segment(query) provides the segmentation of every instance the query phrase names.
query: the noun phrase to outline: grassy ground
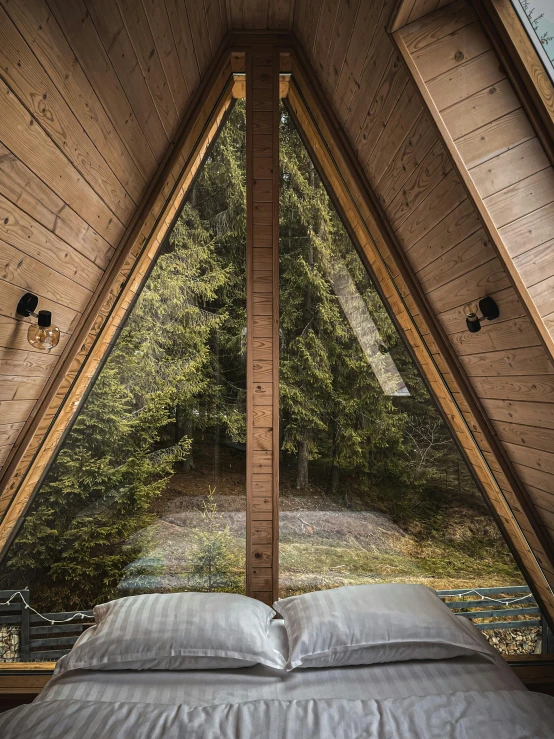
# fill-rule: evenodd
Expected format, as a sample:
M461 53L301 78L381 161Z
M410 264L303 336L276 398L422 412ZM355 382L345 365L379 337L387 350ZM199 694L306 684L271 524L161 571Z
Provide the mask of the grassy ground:
M448 589L523 584L523 579L487 507L477 491L465 481L463 490L437 483L422 489L381 484L360 489L358 480L343 479L337 496L328 495L323 484L323 472L314 468L310 488L298 491L294 486L294 471L283 466L281 478L280 555L281 595L348 584L390 581L424 583L436 589ZM163 560L167 586L181 578L191 551L191 532L205 526L200 511L209 486L214 486L221 526L229 529L233 553L239 560L245 545L245 507L244 456L230 450L220 450L217 475L209 447L196 450L194 471L175 475L154 508L158 519L145 538L145 554Z

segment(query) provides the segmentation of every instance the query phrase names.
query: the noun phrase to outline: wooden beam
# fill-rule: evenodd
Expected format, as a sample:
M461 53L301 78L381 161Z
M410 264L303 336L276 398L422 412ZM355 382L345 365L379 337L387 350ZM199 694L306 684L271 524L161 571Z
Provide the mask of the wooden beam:
M279 134L279 49L270 45L249 48L246 58L246 123L247 229L247 446L246 455L247 477L246 586L247 594L271 605L278 596L279 450Z
M232 102L232 72L229 52L224 48L215 60L184 122L174 144L170 148L135 218L74 333L68 342L56 371L37 402L32 415L3 471L0 487L0 555L5 553L40 482L93 377L131 306L167 232L177 215L186 193Z
M478 478L481 487L492 506L499 524L509 542L513 542L514 555L532 582L534 592L550 617L554 617L554 594L542 568L551 569L552 554L549 542L536 518L534 509L513 471L513 467L495 437L495 433L438 323L430 311L417 280L388 226L357 162L330 111L322 102L322 94L317 92L317 83L307 71L308 67L298 51L289 93L288 104L300 128L304 130L306 142L313 155L349 230L365 255L367 264L398 326L452 429L466 459Z

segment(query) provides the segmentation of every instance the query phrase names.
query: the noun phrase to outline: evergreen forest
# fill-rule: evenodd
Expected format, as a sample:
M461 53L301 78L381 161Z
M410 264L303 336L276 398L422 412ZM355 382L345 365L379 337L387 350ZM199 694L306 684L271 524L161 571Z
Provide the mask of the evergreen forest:
M246 305L245 282L245 108L239 100L232 110L193 187L146 283L45 479L1 568L1 588L31 588L33 606L50 612L80 609L123 595L156 590L221 590L243 592L245 559L245 399ZM343 584L389 580L423 582L437 588L519 584L523 580L471 476L414 363L333 206L289 114L281 110L280 285L281 590L283 594ZM337 293L339 283L357 300L379 349L372 363ZM397 370L396 392L387 392L375 369L382 356Z

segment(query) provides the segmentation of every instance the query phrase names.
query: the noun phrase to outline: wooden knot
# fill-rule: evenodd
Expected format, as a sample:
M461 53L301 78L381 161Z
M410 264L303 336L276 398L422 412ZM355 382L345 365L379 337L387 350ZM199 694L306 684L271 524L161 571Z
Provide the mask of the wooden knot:
M457 62L461 62L465 57L462 51L457 51L454 56L455 61Z

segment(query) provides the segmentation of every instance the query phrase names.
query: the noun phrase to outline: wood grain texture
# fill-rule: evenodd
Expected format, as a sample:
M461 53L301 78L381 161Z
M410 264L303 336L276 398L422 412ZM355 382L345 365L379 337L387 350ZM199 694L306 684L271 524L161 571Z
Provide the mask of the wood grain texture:
M483 406L499 422L513 422L498 435L532 503L531 488L554 491L554 478L548 470L551 461L547 438L536 432L524 436L525 424L549 424L552 382L554 324L549 323L549 316L554 313L554 294L551 290L554 274L554 245L551 234L554 223L554 173L550 160L479 20L468 10L465 23L452 34L433 39L439 22L431 16L420 21L417 28L401 31L403 52L453 157L456 166L491 239L493 258L479 265L479 255L471 256L463 275L463 242L448 250L436 245L442 255L430 263L424 237L414 248L414 255L423 265L420 270L423 289L431 288L429 298L446 326L452 344ZM496 325L485 325L477 335L469 335L459 314L462 296L469 298L469 286L477 294L511 291L510 283L515 284L518 300ZM439 12L443 21L448 15L453 25L459 22L462 3L456 3ZM438 285L452 269L453 281ZM528 543L532 545L533 533L526 534ZM513 423L524 425L515 433Z
M254 47L247 53L246 72L246 133L247 305L247 400L246 479L247 504L246 531L246 590L248 595L270 603L278 597L279 405L278 252L279 212L279 50L269 45L264 47Z
M554 129L554 86L535 48L521 22L510 0L484 0L483 9L490 18L506 47L506 52L514 62L522 78L523 83L531 96L538 112L552 138Z
M163 182L159 167L176 139L180 116L204 110L193 90L204 77L226 29L293 29L327 96L319 126L332 117L351 153L335 147L332 156L315 133L313 144L335 192L344 193L360 173L367 185L342 202L370 265L459 440L537 592L551 614L554 604L539 563L547 562L548 542L536 528L531 499L523 497L522 480L530 495L548 496L552 476L539 466L542 455L518 460L492 435L485 412L494 421L552 429L550 402L551 364L533 325L539 310L554 333L551 260L553 204L526 194L525 181L546 170L541 144L506 74L500 76L485 35L467 1L408 0L404 22L407 53L417 55L452 133L438 132L434 109L422 97L409 63L395 62L396 49L387 32L396 0L341 0L336 4L311 0L209 0L140 0L77 0L68 7L59 0L0 0L11 40L3 49L9 57L0 71L0 194L15 226L1 243L0 278L13 291L31 289L55 306L67 330L67 347L61 355L43 356L23 346L12 315L3 305L5 346L0 348L0 388L4 377L12 422L0 424L0 449L9 449L0 499L0 509L10 506L1 534L7 541L71 414L65 409L41 447L40 443L60 403L78 400L140 282L140 272L156 252L164 221L175 211L162 205L174 191L176 173L166 169ZM276 201L278 169L264 144L252 164L257 209L251 237L258 259L250 338L272 339L277 304L269 290L269 271L276 281L274 233L267 204ZM497 256L477 265L463 255L486 221L472 198L482 188L482 198L514 218L497 229L512 260L518 283ZM462 304L485 294L493 295L501 307L501 322L484 327L474 346L466 335ZM278 563L274 541L252 545L252 592L269 601L267 570ZM276 521L271 473L252 473L252 521ZM184 188L210 134L190 126L179 167L189 167L179 184ZM251 105L257 114L256 135L274 136L272 97L262 86ZM265 387L272 386L271 359L257 359L256 411L269 408ZM21 377L39 377L46 384L38 400L9 396ZM268 452L276 449L272 423L254 426L253 451ZM90 288L76 281L73 264L88 259ZM531 290L536 312L531 312L521 286ZM156 199L143 194L156 175ZM14 53L28 60L24 69L15 69ZM526 443L538 445L545 445L544 437L528 435ZM80 382L71 384L88 356ZM361 164L352 155L355 145L363 155ZM21 234L31 234L25 253ZM493 466L501 488L482 458ZM100 335L96 350L90 354L93 338ZM141 220L134 213L142 198ZM414 278L421 270L426 286ZM525 350L530 360L522 371ZM55 264L45 263L55 251Z
M82 320L130 228L157 171L172 148L181 121L228 27L223 2L215 0L200 11L197 3L172 0L118 0L76 0L69 5L57 0L31 0L27 3L5 0L0 3L0 94L3 114L0 118L0 279L5 287L0 310L13 321L13 310L22 292L30 290L39 296L41 308L49 309L65 335L56 358ZM14 377L19 370L9 370L10 362L25 364L26 351L21 330L13 331L3 325L0 359ZM43 364L40 375L46 393L50 372L57 362ZM19 423L32 423L29 415L20 417ZM15 455L21 439L16 440L10 455Z
M19 31L31 46L41 65L60 91L92 140L110 161L123 185L134 189L134 197L139 198L145 186L145 172L141 172L142 162L141 153L151 156L135 118L112 74L103 49L82 4L78 2L57 9L54 1L50 4L54 9L54 14L44 0L32 0L24 4L8 0L3 0L2 5ZM67 39L74 32L80 34L77 49L71 49ZM104 103L109 104L105 96L114 94L109 99L113 119L108 116ZM83 66L74 64L75 55L80 56ZM125 129L125 142L120 134ZM73 74L66 74L71 67Z
M490 219L494 237L513 259L525 253L527 270L521 275L516 262L507 258L507 269L521 284L527 304L542 320L554 312L554 297L549 290L535 290L535 295L525 290L537 283L537 270L528 271L533 259L533 249L542 247L543 281L554 276L544 244L550 240L554 219L554 170L547 154L533 130L502 64L480 21L466 2L465 25L458 25L463 4L457 3L441 10L435 17L421 20L415 29L402 31L404 47L449 135L457 143L462 165L471 173L470 182L479 198L479 203ZM435 39L438 19L458 26L453 33ZM550 322L542 321L542 328L549 350L553 348Z
M189 112L177 142L170 154L126 241L122 244L104 277L89 301L87 309L67 344L71 351L64 352L59 364L60 372L36 401L9 401L10 418L16 410L15 403L21 403L20 412L27 421L20 433L21 442L12 451L7 461L0 491L0 546L4 547L12 537L21 515L29 503L36 484L46 467L62 435L132 301L174 218L184 197L232 102L232 75L229 56L223 53L213 64L207 81L195 97L193 109ZM0 371L10 375L16 375L9 367L14 360L33 369L31 352L13 352L4 362L0 355ZM37 367L36 374L44 369Z
M433 160L427 155L418 161L407 146L407 157L412 165L410 171L403 175L412 195L405 187L401 192L405 202L413 196L417 204L414 209L400 203L399 192L389 203L384 199L385 207L390 206L399 212L395 234L401 242L403 238L411 239L404 231L404 225L408 224L412 229L412 215L419 207L426 208L427 215L421 219L420 231L416 231L410 246L423 245L427 234L433 232L433 228L444 228L442 238L435 232L435 248L451 235L455 240L450 249L480 230L481 224L466 195L451 198L449 210L446 203L436 209L426 204L439 197L450 177L451 167L447 162L435 180L432 170L420 171L423 162L427 156L426 166ZM529 556L528 545L520 531L517 549L524 561L524 566L533 569L536 575L534 579L542 596L551 603L552 595L537 562L549 563L541 542L534 533L536 525L540 530L540 520L535 517L533 524L525 521L522 507L517 503L517 499L503 470L509 465L502 454L502 461L499 465L487 444L486 435L479 434L478 426L459 389L449 385L463 409L464 423L456 422L456 415L460 410L448 405L447 396L441 386L443 382L456 383L451 373L445 369L443 373L430 382L439 402L454 425L456 431L475 468L479 469L479 455L474 453L475 438L479 438L480 449L497 471L498 478L511 495L512 505L498 488L485 483L486 491L503 525L510 531L514 542L516 529L522 525L537 552L537 560ZM309 128L309 113L303 108L306 90L302 87L302 98L296 98L294 82L299 83L297 76L291 85L288 101L300 126L308 125L310 145L315 156L320 159L328 184L339 198L345 213L370 262L374 275L388 300L394 300L397 288L403 296L411 295L405 284L397 287L390 283L390 273L383 273L379 268L379 252L386 254L386 247L379 233L371 232L375 240L372 247L361 224L356 224L363 198L359 195L354 197L355 207L350 202L342 200L340 193L352 184L351 174L346 163L334 147L328 154L329 141L322 142L318 137L324 128L322 116L310 111L316 117L315 128ZM452 282L445 288L441 307L445 310L446 322L465 327L465 318L462 313L457 319L454 315L468 294L476 289L473 280L482 287L489 285L505 309L508 316L519 317L525 312L511 290L510 283L498 260L492 258L479 269L470 264L469 271L459 277L459 287L453 288ZM392 309L408 341L412 346L428 379L432 376L433 371L425 355L426 348L419 332L420 318L416 329L408 327L407 321L412 320L400 306L393 301ZM466 416L476 436L470 441L464 434ZM493 371L502 372L501 359L491 356ZM401 281L400 273L392 265L392 258L387 254L386 261L391 268L396 280ZM364 226L376 226L366 211ZM440 143L435 133L435 155L441 152ZM424 192L420 195L416 184L419 180ZM431 248L428 258L431 264L434 260ZM449 192L453 195L458 192L455 185ZM420 246L420 255L425 254L424 246ZM453 316L448 316L448 310L453 311ZM531 507L529 500L526 505L529 511ZM520 517L516 524L513 516ZM430 329L423 329L428 336Z

